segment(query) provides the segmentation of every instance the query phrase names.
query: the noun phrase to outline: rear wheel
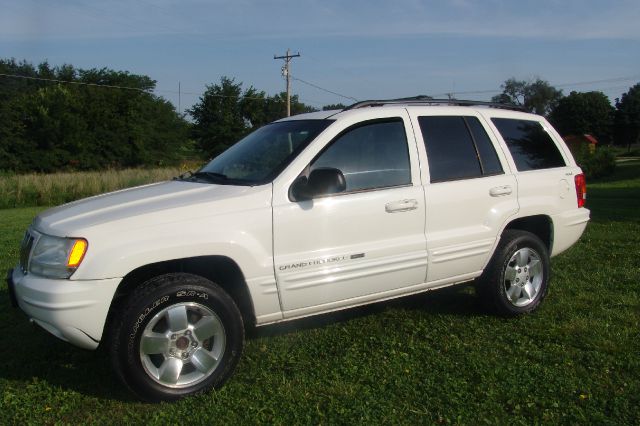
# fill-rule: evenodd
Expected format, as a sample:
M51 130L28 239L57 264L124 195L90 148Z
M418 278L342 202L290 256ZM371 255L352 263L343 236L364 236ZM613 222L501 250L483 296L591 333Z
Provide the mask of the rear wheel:
M120 313L122 321L112 334L111 356L116 372L128 387L142 398L151 401L170 401L221 386L232 373L239 359L244 344L244 330L240 313L230 296L219 286L201 277L189 274L167 274L149 280L134 291Z
M534 311L545 297L548 289L550 263L548 251L543 242L535 235L529 232L516 230L508 230L503 233L497 249L488 266L478 282L478 290L486 303L500 314L513 316Z

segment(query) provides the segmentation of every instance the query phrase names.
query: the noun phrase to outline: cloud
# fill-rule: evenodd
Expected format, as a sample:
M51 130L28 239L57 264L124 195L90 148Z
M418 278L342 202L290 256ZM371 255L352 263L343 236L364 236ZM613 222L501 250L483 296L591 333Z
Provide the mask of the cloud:
M110 38L178 35L187 36L207 36L217 38L271 39L346 37L370 37L374 38L445 35L471 37L482 37L556 39L640 39L640 1L611 1L543 0L534 2L498 0L475 1L467 0L440 1L398 0L391 2L384 0L354 0L349 2L300 0L294 2L280 0L264 2L255 0L215 1L190 0L180 1L171 0L136 2L121 0L107 0L97 3L86 0L67 0L63 2L43 2L35 0L24 0L6 6L0 19L0 35L5 37L33 39L44 38Z

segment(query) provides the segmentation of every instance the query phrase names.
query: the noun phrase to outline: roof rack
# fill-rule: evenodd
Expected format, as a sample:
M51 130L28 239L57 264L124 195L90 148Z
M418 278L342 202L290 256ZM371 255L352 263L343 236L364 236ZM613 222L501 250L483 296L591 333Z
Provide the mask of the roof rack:
M373 107L387 105L402 105L406 104L417 105L439 105L462 106L483 106L495 108L522 111L527 111L524 107L518 105L492 102L452 99L435 99L425 95L419 95L421 96L383 100L368 100L355 103L343 109L343 111L368 107Z

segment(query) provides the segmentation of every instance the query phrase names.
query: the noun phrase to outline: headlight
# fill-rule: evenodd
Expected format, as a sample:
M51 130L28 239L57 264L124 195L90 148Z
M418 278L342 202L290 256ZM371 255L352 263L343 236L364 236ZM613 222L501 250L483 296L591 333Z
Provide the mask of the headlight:
M29 263L29 272L49 278L69 278L79 266L83 259L89 243L84 239L64 238L41 234L36 243L33 249Z

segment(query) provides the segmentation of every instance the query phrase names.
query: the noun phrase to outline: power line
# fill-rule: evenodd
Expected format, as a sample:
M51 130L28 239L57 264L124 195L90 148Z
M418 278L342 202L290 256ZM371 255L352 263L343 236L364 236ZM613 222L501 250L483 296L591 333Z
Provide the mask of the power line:
M21 79L74 85L96 87L108 89L115 89L126 90L150 94L162 93L169 94L176 94L202 96L203 92L149 89L144 89L133 87L95 83L64 80L49 78L0 73L0 77ZM640 75L636 76L620 77L607 79L570 83L566 83L555 85L557 87L566 87L595 84L620 82L640 79ZM491 90L483 90L452 92L442 94L432 95L435 97L442 97L450 95L487 94L496 93L500 93L503 89L495 89ZM220 98L233 98L266 101L272 101L283 102L275 97L239 96L211 94L209 96ZM293 76L290 78L315 88L340 97L356 101L359 101L356 98L344 95L319 86L315 84ZM624 90L627 86L611 86L599 89L603 91Z
M443 93L432 95L434 98L446 97L450 95L458 95L479 94L487 94L498 93L502 92L502 89L493 89L491 90L481 90L463 91L451 92Z
M349 74L352 76L356 77L359 82L368 84L371 86L375 86L379 83L365 77L362 72L356 72L346 66L342 66L340 61L329 62L325 59L321 59L312 55L309 55L306 51L304 52L305 58L308 58L324 67L329 67L340 72Z
M631 76L606 79L589 81L557 84L552 85L559 88L569 87L607 83L621 82L628 81L632 81L640 79L640 75L635 75ZM484 94L501 93L503 89L491 89L489 90L477 90L467 91L451 92L433 95L435 97L443 97L449 95L459 95L480 94Z
M66 84L71 84L89 86L107 88L128 90L141 92L146 93L151 93L150 90L131 87L113 85L83 82L63 80L47 78L16 75L0 73L0 77L14 78L31 80L52 82Z
M301 79L293 76L291 76L292 79L315 88L332 94L343 98L350 99L356 102L359 100L353 97L344 95L324 88L317 85Z
M111 89L118 89L135 91L149 94L160 93L185 94L201 96L204 93L178 91L172 90L141 89L139 88L123 86L84 82L63 80L49 78L26 76L0 73L0 77L22 79L40 81L57 83L62 84L71 84L75 85L97 87ZM210 94L209 96L220 98L232 98L256 100L269 101L281 101L275 98L266 97L238 96L228 95Z
M559 87L567 87L583 85L587 85L604 83L608 83L628 81L636 80L640 79L640 75L633 75L635 76L613 78L600 80L598 80L581 82L558 84L554 86Z

